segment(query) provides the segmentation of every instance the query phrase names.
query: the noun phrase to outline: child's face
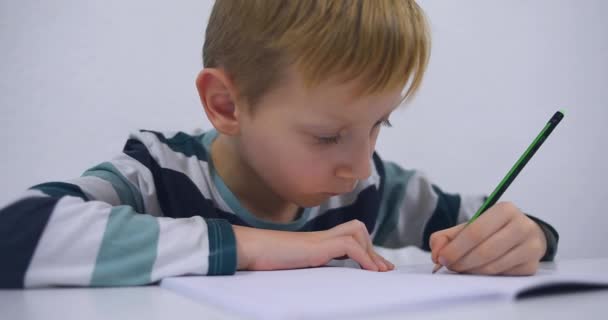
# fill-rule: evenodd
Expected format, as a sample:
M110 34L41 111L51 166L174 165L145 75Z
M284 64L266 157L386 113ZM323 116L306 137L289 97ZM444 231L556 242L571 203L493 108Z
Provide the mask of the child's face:
M371 158L382 123L401 102L401 89L376 95L353 99L356 83L339 84L328 81L315 88L307 90L298 76L292 71L287 81L282 82L281 87L274 89L262 98L257 106L253 115L243 112L240 117L241 134L238 147L242 159L262 180L271 190L283 199L301 206L308 207L319 205L333 195L352 191L358 180L366 179L371 173Z

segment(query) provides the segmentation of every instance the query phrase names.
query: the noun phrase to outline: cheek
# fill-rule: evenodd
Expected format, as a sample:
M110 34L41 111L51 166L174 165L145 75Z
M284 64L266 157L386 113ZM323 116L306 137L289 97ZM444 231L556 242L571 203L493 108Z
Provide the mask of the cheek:
M259 175L263 177L266 182L274 187L273 189L284 189L294 193L300 190L304 192L308 189L317 189L326 184L332 171L329 159L323 152L294 139L289 139L287 136L280 140L275 137L263 136L258 136L256 140L251 139L244 144L247 150L247 159Z

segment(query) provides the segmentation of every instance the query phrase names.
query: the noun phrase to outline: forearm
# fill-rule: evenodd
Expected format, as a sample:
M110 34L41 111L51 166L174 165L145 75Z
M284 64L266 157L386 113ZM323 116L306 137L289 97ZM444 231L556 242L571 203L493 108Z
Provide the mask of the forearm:
M29 190L27 195L0 210L0 254L8 258L0 264L0 287L11 288L53 286L120 286L141 285L153 283L165 277L189 274L233 274L236 269L235 241L231 226L224 220L204 220L200 217L179 219L163 218L138 213L128 206L113 206L100 201L86 201L74 196L51 197Z

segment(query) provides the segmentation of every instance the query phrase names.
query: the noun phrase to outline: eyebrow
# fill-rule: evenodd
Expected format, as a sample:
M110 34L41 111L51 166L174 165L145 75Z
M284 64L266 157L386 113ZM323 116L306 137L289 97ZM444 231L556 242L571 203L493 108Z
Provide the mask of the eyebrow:
M336 119L338 119L334 121L337 123L329 124L330 123L324 124L317 124L321 121L315 121L316 123L307 124L305 123L298 123L298 127L302 129L311 130L317 130L322 131L324 130L334 132L340 132L346 128L347 126L343 120L336 117L331 117ZM388 119L392 113L400 105L398 105L392 109L377 120L373 125L376 125L385 119Z
M324 117L323 120L315 119L310 120L310 123L304 123L309 120L304 120L297 124L298 128L305 130L323 130L335 132L340 132L347 128L346 122L338 116L333 114L328 117ZM377 120L374 124L375 125L384 120L389 118L392 113L404 102L403 97L397 101L389 111ZM327 118L331 118L333 123L313 124L313 123L323 123Z

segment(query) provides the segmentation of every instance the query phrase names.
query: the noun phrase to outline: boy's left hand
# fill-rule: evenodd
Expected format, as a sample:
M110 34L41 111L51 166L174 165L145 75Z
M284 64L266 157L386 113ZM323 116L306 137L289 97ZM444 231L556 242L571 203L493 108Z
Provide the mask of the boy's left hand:
M432 252L432 260L455 272L492 275L531 275L537 271L541 257L545 254L547 244L545 236L541 228L514 205L508 202L501 202L490 208L473 222L465 228L466 223L433 233L430 238L430 245Z

